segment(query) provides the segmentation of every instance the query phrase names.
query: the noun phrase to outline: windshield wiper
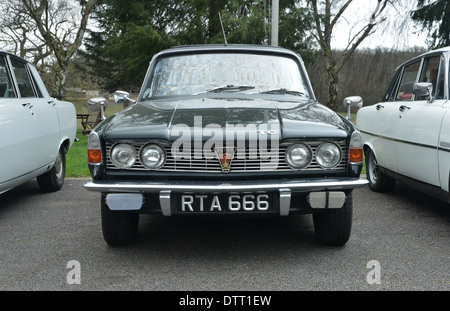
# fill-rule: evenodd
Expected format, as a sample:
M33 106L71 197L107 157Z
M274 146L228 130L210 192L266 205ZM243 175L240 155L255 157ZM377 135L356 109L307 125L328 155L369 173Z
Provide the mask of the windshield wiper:
M212 93L231 92L238 92L256 88L254 87L256 86L244 85L225 85L227 86L222 86L218 87L198 93L198 94L205 93Z
M280 89L275 89L259 92L261 94L278 94L285 95L285 94L289 95L304 96L305 94L299 91L288 90L283 88L278 88Z

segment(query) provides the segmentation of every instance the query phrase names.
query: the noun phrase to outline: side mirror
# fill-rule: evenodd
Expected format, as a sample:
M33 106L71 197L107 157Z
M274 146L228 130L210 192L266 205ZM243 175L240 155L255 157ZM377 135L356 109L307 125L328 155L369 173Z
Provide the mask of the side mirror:
M363 106L363 99L359 96L352 96L350 97L346 97L343 102L344 107L347 111L347 119L350 120L351 107L353 107L359 109Z
M108 101L104 98L92 98L88 100L88 110L92 112L96 112L101 111L101 120L107 119L106 118L104 114L104 110L106 109Z
M429 100L428 102L430 103L434 101L434 99L432 95L433 91L433 84L429 82L420 82L418 83L414 83L413 88L413 94L416 96L420 97L424 96L428 96Z
M116 91L114 94L114 101L117 103L122 103L126 101L129 101L133 103L134 105L135 101L129 98L130 94L128 92L122 91Z

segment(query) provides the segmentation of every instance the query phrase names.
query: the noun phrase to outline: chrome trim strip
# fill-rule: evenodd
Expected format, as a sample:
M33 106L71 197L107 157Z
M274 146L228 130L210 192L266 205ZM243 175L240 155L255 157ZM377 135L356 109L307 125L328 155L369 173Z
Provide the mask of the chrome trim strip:
M171 191L170 191L165 190L160 192L159 197L160 205L163 216L171 216Z
M341 190L358 188L366 186L369 181L365 178L358 178L328 178L301 180L279 180L257 181L244 182L240 181L231 181L227 183L221 182L209 182L205 181L201 182L143 182L136 181L124 182L111 182L93 181L85 183L83 186L86 190L97 192L155 192L166 191L189 192L220 192L224 193L229 192L247 192L270 191L278 191L281 189L288 189L291 191L297 191L302 192L332 190ZM163 199L167 199L167 192Z
M413 142L411 141L402 140L390 137L380 135L371 133L369 132L360 130L360 133L363 133L374 137L377 138L383 139L395 142L402 143L415 146L426 148L435 149L443 149L435 145L431 145Z

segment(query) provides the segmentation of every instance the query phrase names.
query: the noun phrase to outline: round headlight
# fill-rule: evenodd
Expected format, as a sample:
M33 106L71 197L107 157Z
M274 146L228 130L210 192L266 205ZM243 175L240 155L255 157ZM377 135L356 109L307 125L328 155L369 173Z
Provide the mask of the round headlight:
M121 168L129 168L133 166L136 160L136 153L134 147L128 144L122 143L120 143L113 146L110 152L110 157L112 162L116 167Z
M312 152L309 146L308 146L304 144L297 144L290 146L287 151L286 156L287 163L294 169L300 169L304 168L310 164L312 159Z
M166 157L164 149L158 145L152 144L150 144L145 146L141 149L140 156L141 163L146 167L150 169L156 169L160 167L164 164Z
M341 151L339 147L335 144L333 143L323 143L317 148L316 153L316 160L319 165L323 168L328 169L332 168L339 164L341 160Z

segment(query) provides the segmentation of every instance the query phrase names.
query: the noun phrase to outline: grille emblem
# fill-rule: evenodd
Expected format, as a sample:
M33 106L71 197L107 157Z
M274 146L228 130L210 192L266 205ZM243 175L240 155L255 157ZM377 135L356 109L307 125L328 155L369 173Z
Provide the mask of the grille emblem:
M231 169L231 165L235 152L235 148L233 147L216 147L215 150L216 155L220 163L222 170L223 173L229 173L230 169Z

